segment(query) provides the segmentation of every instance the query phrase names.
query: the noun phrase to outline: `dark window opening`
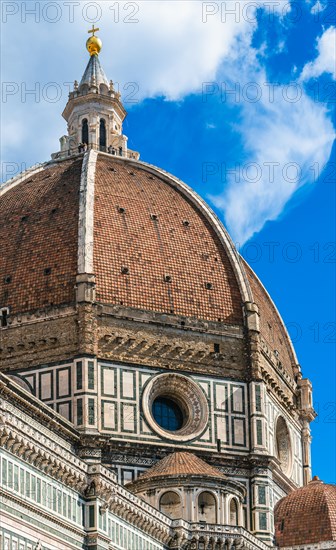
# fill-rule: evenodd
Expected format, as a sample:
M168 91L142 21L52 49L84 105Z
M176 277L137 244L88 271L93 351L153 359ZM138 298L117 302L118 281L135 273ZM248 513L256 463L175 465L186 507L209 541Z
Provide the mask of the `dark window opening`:
M94 528L95 526L95 507L94 505L90 505L89 508L89 528Z
M6 276L4 279L4 283L6 284L10 284L11 282L11 276Z
M106 123L104 119L100 119L100 125L99 142L99 146L101 151L105 151L106 153Z
M95 421L95 404L94 399L88 399L88 424L90 425L94 425Z
M46 276L51 274L52 269L49 267L50 268L45 268L44 271L44 275L46 275Z
M122 147L119 147L119 156L123 156L123 151Z
M85 118L82 122L82 143L85 144L85 143L88 144L89 142L89 137L88 124L88 120L86 119Z
M94 365L93 361L89 361L88 364L88 389L94 389Z
M163 397L159 397L154 400L152 408L152 413L155 420L159 426L166 430L171 431L176 431L181 429L183 425L183 415L181 410L179 406L176 402L169 398Z
M214 353L220 353L220 344L218 343L214 343Z
M1 309L0 321L1 327L7 327L8 325L8 309L3 309L2 311Z
M77 390L83 389L82 388L82 384L83 380L82 373L82 361L80 361L76 363L76 386Z
M78 399L77 402L77 425L82 425L83 423L83 401L82 399Z

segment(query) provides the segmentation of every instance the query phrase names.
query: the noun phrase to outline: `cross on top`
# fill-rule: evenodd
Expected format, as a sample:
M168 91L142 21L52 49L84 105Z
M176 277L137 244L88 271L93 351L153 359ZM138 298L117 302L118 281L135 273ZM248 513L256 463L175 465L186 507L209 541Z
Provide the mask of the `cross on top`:
M93 23L92 28L92 29L88 31L88 33L92 33L92 36L95 36L95 32L97 32L101 29L98 28L95 28Z

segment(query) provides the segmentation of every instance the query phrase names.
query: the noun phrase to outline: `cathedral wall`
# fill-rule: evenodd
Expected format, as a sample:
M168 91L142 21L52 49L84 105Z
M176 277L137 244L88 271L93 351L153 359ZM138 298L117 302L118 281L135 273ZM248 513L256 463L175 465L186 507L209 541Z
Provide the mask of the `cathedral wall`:
M110 441L123 439L127 441L165 447L176 446L176 441L170 441L167 436L164 440L152 430L143 411L143 396L145 385L162 371L155 369L95 360L94 358L82 357L70 362L15 372L30 385L34 394L65 417L87 431L97 431L109 437ZM231 450L236 453L246 453L249 448L248 409L247 384L223 378L213 378L200 375L191 376L187 374L187 378L196 382L205 397L209 412L207 424L199 437L187 441L184 446L218 452L218 445L222 451Z

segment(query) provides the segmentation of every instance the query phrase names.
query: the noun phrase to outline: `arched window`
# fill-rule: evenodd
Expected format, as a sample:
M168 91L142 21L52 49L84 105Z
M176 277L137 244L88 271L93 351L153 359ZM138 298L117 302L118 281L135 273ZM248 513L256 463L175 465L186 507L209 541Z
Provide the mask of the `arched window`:
M160 501L160 511L168 516L173 519L178 519L182 517L181 500L178 494L172 491L168 491L161 496Z
M217 509L216 500L214 495L208 492L202 492L198 498L198 521L202 521L213 524L217 523Z
M230 525L234 525L237 526L239 521L238 510L238 505L236 499L232 498L230 502L229 517L230 515Z
M100 125L99 142L100 150L102 151L106 151L106 123L104 119L100 119Z
M82 138L81 140L84 145L84 143L88 144L89 142L88 122L88 121L86 118L82 120Z

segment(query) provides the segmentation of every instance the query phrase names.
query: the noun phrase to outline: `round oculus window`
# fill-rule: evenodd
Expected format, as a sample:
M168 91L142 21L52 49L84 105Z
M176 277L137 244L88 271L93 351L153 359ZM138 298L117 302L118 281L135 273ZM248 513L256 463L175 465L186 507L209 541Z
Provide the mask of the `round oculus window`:
M209 413L207 400L203 391L195 382L186 376L175 373L165 373L154 377L148 382L144 390L142 398L142 407L146 421L153 431L163 438L178 441L187 441L194 439L202 434L208 425Z
M177 402L170 398L159 396L153 401L152 410L152 415L154 419L160 427L166 430L171 431L176 431L181 429L183 425L184 421L183 417L183 413L180 407Z

